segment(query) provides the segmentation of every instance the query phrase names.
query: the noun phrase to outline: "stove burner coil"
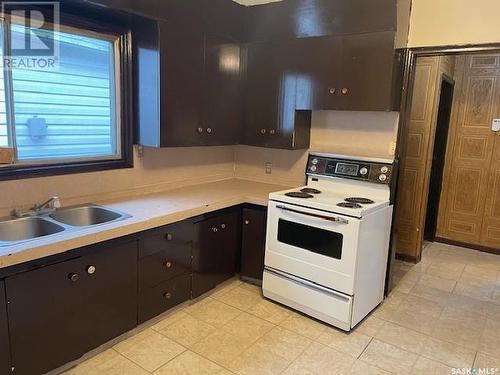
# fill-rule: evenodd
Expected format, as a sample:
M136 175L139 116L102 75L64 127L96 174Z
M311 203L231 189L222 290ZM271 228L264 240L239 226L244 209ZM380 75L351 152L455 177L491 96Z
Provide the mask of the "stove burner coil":
M323 193L319 190L312 188L305 188L301 189L301 192L309 194L319 194Z
M367 198L355 197L349 197L351 198L346 198L345 201L350 203L365 204L372 204L375 202L372 200Z
M350 208L355 209L362 208L362 206L361 205L357 203L347 202L342 202L338 204L337 205L337 206L345 208Z
M303 192L297 191L299 192L293 192L285 193L286 196L296 198L313 198L314 196L310 194Z

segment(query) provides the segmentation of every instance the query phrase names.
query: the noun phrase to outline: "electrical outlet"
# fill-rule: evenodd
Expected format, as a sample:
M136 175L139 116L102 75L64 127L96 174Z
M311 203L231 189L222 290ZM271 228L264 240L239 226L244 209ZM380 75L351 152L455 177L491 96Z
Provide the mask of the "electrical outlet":
M396 142L390 142L389 149L389 154L391 155L395 155L396 151Z
M272 174L272 163L270 162L266 162L265 165L265 173L268 174Z

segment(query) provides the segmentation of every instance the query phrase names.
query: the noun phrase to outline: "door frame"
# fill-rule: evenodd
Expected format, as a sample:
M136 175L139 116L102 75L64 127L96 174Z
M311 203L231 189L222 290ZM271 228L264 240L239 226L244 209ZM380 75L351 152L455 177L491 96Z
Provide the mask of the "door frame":
M410 122L412 100L415 77L416 62L418 57L467 54L493 53L492 52L500 53L500 43L490 43L488 44L453 45L429 47L419 47L400 49L396 52L402 53L402 78L400 108L400 113L395 154L395 162L398 167L398 173L392 188L394 205L393 218L390 249L392 254L389 258L389 262L394 255L396 258L414 263L420 262L421 258L421 254L417 257L411 257L403 255L397 255L396 250L396 239L397 235L396 220L396 214L398 207L398 199L397 194L399 183L400 173L404 168L404 159L406 152L404 138ZM498 254L497 250L478 245L475 249ZM445 242L459 246L464 246L465 244L438 238L441 242ZM467 248L471 248L471 244L467 244Z
M439 96L436 118L436 126L432 135L433 137L433 149L428 151L434 155L436 144L436 137L438 130L439 122L439 118L442 102L443 86L446 82L451 88L451 104L450 104L447 128L446 133L446 142L444 152L444 156L446 160L446 154L448 149L450 125L453 112L453 101L455 97L456 80L445 73L440 74L439 90L438 94ZM426 204L426 208L422 228L422 241L426 240L427 227L429 219L429 194L427 194ZM432 238L434 240L438 237L436 236L438 219L438 213L441 201L442 190L440 186L439 191L439 196L437 200L437 210L434 214L434 225ZM432 162L429 174L429 184L426 189L430 191L433 182L432 175L434 167ZM443 165L441 172L441 186L444 178L445 162Z

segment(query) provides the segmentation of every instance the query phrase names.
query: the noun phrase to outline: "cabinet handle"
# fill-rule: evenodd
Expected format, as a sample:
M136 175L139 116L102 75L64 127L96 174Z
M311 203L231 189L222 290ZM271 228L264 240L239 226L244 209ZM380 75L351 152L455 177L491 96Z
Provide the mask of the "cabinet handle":
M244 220L244 224L247 225L249 225L250 221L248 220Z
M214 233L218 232L218 228L216 227L212 227L211 229L213 233Z
M88 266L86 270L89 275L93 275L96 271L96 267L92 265Z
M343 96L344 95L347 95L349 91L349 89L347 88L342 88L341 92Z
M221 224L221 229L226 229L226 224L222 223L224 224Z
M260 132L262 135L265 135L267 131L266 129L261 129Z
M165 260L164 263L163 263L166 268L171 268L172 266L172 262L168 260Z
M69 280L71 280L73 282L77 282L79 279L80 278L78 274L76 273L72 273L68 275Z
M173 235L172 233L168 233L165 235L165 239L168 241L172 241L173 239Z
M212 128L208 127L206 130L207 133L210 134L212 133Z
M199 134L203 133L204 129L202 127L198 127L197 130L197 131Z
M332 94L332 95L336 93L336 89L332 87L333 88L329 88L329 93Z
M170 292L165 292L163 295L164 298L167 299L171 299L172 296Z

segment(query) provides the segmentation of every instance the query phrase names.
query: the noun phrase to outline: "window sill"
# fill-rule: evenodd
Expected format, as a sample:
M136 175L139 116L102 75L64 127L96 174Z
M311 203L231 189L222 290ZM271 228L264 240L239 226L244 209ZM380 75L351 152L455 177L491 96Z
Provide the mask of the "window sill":
M0 181L13 180L32 178L51 176L70 174L84 173L108 170L128 168L133 168L133 160L126 158L128 159L95 161L89 162L82 162L66 163L50 165L36 165L24 166L16 165L0 167Z

